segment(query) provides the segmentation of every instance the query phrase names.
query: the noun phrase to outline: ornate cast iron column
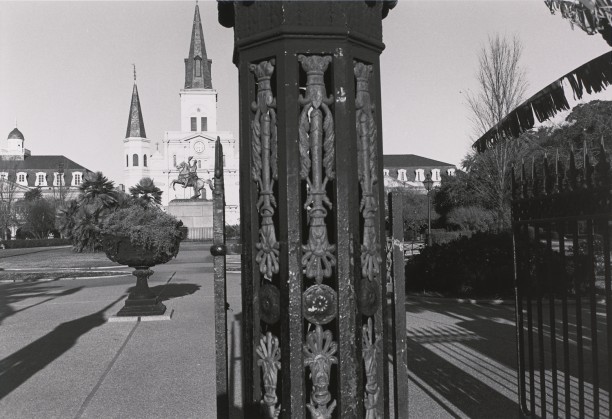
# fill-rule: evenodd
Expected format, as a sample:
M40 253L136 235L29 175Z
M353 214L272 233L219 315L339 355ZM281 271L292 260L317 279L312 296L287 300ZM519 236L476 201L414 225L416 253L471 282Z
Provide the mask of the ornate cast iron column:
M382 51L382 19L395 2L365 1L337 2L259 1L255 2L219 2L219 22L234 29L235 41L234 61L239 70L240 89L241 231L243 240L242 293L243 392L245 411L258 413L265 418L381 418L389 416L389 398L386 317L386 273L381 254L385 238L382 174L382 153L379 56Z

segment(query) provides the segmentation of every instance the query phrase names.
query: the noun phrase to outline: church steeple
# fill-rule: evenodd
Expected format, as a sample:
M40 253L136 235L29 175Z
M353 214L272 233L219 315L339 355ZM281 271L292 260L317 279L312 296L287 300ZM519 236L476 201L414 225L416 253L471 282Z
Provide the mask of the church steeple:
M135 64L134 66L134 83L131 103L129 116L126 134L126 138L134 137L139 138L146 138L146 134L144 124L136 82L136 75Z
M212 89L211 70L211 66L212 60L208 59L206 52L205 44L198 4L196 2L189 54L189 57L185 59L185 89Z

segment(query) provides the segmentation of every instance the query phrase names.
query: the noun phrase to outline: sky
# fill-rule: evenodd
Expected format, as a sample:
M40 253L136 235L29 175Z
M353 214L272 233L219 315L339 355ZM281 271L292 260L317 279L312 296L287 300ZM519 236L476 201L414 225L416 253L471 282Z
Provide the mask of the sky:
M188 55L195 1L133 1L9 2L0 0L0 135L3 141L16 124L24 135L26 147L35 155L62 154L93 171L101 171L117 183L122 183L124 154L123 150L133 83L132 63L136 65L138 87L147 136L153 144L162 139L165 131L179 130L180 114L179 91L184 85L184 60ZM519 36L524 45L522 61L529 82L528 97L559 77L611 49L600 36L590 36L578 29L572 30L568 21L550 13L542 0L422 0L401 0L383 22L383 38L386 48L381 57L383 142L384 154L415 154L458 165L475 139L466 104L466 92L474 90L479 51L491 35ZM212 59L212 83L218 94L218 130L231 131L238 137L238 80L236 68L232 62L233 30L222 27L217 20L216 1L199 1L208 56ZM607 92L601 98L611 100L612 93ZM599 98L587 95L582 101Z

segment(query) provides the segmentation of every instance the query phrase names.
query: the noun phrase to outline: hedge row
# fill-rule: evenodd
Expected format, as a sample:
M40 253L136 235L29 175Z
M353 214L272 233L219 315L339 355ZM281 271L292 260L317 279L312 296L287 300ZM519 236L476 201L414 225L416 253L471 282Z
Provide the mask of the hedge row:
M425 247L420 254L415 256L406 263L406 290L416 292L435 292L450 296L480 297L509 296L513 295L513 263L512 242L510 234L475 233L471 238L463 237L445 244L435 244L430 247Z
M9 249L23 248L44 247L62 246L67 245L72 245L72 241L69 239L59 239L24 239L12 240L0 241L0 247L4 246L4 248Z

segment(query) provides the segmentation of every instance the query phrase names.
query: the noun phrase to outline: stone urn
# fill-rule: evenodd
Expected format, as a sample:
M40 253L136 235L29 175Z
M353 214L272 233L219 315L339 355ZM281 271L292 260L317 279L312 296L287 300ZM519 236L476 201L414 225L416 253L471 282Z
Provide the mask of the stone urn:
M120 316L138 316L161 315L165 313L166 307L150 289L148 283L148 279L154 272L151 267L159 264L163 264L171 260L178 253L180 238L175 239L175 245L169 252L151 248L147 248L131 242L129 237L110 234L103 234L101 240L103 248L108 258L112 261L134 268L133 274L137 279L136 286L126 299L124 307L115 315Z

